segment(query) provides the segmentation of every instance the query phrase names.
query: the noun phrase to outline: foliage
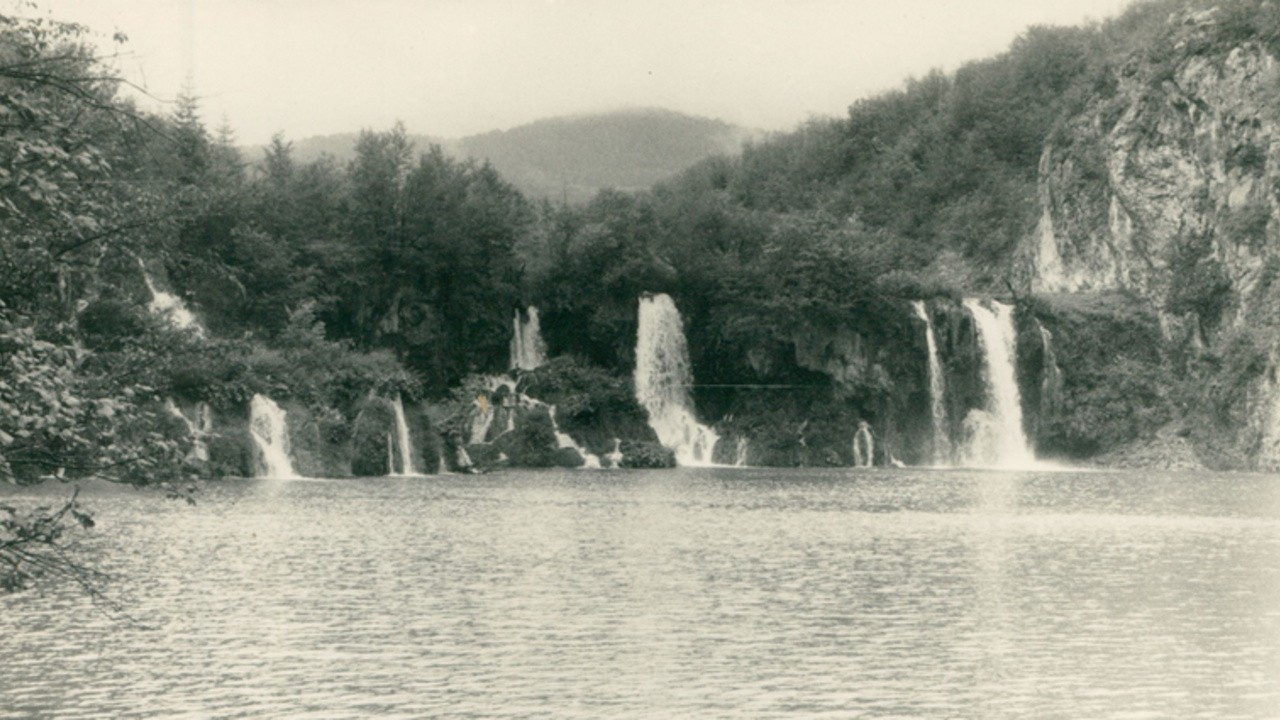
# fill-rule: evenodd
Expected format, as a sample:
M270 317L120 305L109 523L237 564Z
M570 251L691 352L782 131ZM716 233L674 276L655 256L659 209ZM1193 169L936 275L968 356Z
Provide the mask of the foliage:
M623 456L619 466L629 469L657 469L675 467L676 463L674 452L658 443L633 440L623 440L618 447Z
M539 468L557 466L560 462L556 438L549 413L545 407L535 407L527 410L517 420L515 430L500 437L496 444L507 455L511 465L517 467Z

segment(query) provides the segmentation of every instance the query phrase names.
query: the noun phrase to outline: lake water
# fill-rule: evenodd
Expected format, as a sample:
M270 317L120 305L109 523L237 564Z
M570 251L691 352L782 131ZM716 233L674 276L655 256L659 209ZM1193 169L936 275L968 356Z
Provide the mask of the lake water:
M1114 472L1017 474L954 471L683 469L651 472L513 472L493 475L339 481L246 481L209 486L195 508L121 488L92 488L86 493L100 523L83 544L115 578L108 590L141 624L97 611L81 593L61 585L0 599L0 717L512 717L591 718L601 717L1280 718L1280 478L1273 476Z

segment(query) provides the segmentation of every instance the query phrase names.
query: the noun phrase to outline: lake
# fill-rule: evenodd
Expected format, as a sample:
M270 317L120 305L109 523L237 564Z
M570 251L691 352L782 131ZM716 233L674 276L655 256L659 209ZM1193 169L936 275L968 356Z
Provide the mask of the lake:
M0 717L86 717L595 717L1259 718L1280 716L1280 478L1274 476L1111 471L1023 473L907 470L725 469L619 472L515 471L489 475L318 481L241 481L210 484L193 507L124 488L91 486L84 495L100 524L81 543L114 578L107 591L138 620L134 624L96 608L82 593L63 584L0 599ZM57 485L34 493L65 496Z

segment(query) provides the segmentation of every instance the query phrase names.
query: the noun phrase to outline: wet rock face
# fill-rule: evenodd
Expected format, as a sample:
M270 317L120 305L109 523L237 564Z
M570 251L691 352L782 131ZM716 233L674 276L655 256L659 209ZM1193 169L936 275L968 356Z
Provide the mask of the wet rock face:
M1216 13L1190 14L1176 21L1175 46L1165 60L1135 59L1119 70L1115 95L1097 98L1045 147L1040 166L1039 192L1042 215L1037 233L1022 248L1032 289L1042 292L1127 290L1164 305L1185 271L1187 252L1199 253L1192 260L1218 262L1239 301L1229 322L1245 317L1267 256L1274 255L1280 226L1280 64L1259 42L1247 41L1228 46L1215 39Z

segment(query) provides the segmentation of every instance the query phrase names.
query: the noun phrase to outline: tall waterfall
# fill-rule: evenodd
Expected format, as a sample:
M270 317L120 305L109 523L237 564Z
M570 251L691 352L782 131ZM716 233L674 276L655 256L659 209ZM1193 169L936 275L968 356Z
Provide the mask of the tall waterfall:
M541 336L538 309L534 306L529 306L526 314L528 319L522 319L520 309L515 309L514 314L512 339L510 345L510 365L511 369L532 370L546 363L547 357L546 345Z
M681 317L671 297L665 294L640 297L635 377L637 399L648 413L649 423L663 445L674 450L678 464L684 465L707 465L712 463L712 454L719 437L714 430L697 422L689 389L692 383L691 365Z
M1014 468L1034 466L1035 460L1022 426L1023 417L1015 370L1016 348L1012 306L992 301L989 308L977 299L965 299L964 305L970 313L977 329L979 343L984 355L983 378L987 393L986 408L971 411L965 422L970 440L963 459L968 465Z
M944 375L938 351L934 329L924 301L914 301L912 304L917 316L925 322L928 363L932 426L933 435L932 462L938 465L945 464L950 461L951 448L947 426L947 414L945 402L946 388Z
M255 477L290 479L299 477L292 467L286 413L274 401L260 394L255 394L250 403L250 432L260 452L255 464Z
M414 468L412 444L401 397L398 393L393 403L396 428L396 443L398 450L400 462L400 473L394 472L394 467L389 467L390 474L402 476L416 476L421 474Z

